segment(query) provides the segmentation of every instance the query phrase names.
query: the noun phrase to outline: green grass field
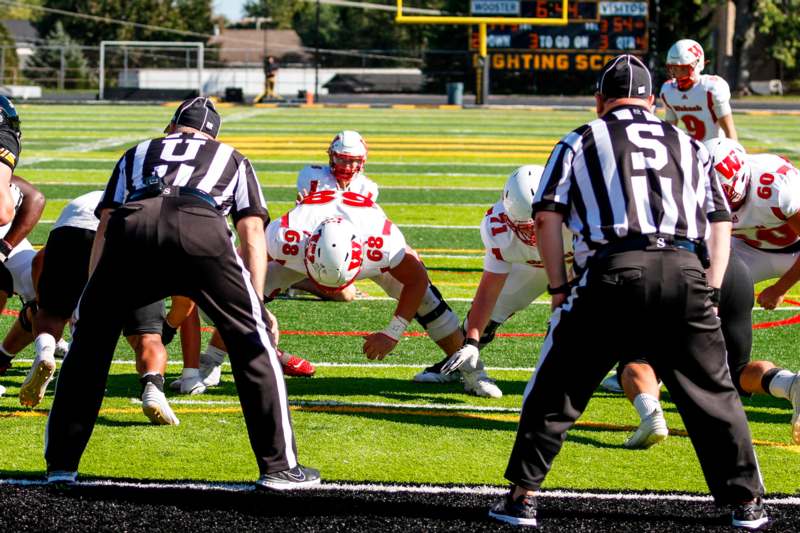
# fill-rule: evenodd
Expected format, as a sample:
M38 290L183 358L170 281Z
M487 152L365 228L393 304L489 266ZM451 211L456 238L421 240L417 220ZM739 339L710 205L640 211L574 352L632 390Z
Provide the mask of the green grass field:
M458 383L439 386L412 383L410 379L419 368L440 359L438 348L426 338L407 337L383 364L366 364L359 336L322 336L309 333L369 331L383 328L395 304L384 300L362 300L349 304L324 303L311 299L279 300L270 305L286 331L281 346L320 365L313 379L287 378L301 462L321 468L325 480L346 480L499 485L514 436L520 399L542 342L541 336L498 338L482 355L505 395L500 401L464 396ZM519 164L543 163L557 138L592 117L589 111L500 110L284 109L224 108L222 136L254 161L274 218L292 206L296 173L304 164L327 161L325 150L332 135L342 129L358 129L371 145L366 173L381 186L380 203L423 257L433 280L463 318L480 275L483 254L477 227L486 208L496 200L507 175ZM169 396L182 423L177 427L150 427L138 404L139 386L128 347L120 342L97 427L81 464L81 474L97 477L247 481L257 476L228 365L221 386L200 397ZM31 235L32 243L41 245L64 204L81 193L103 187L118 156L140 139L158 135L173 113L171 106L38 106L22 105L23 151L17 173L35 183L49 199L42 222ZM688 438L676 434L649 451L626 451L620 446L639 419L623 398L599 392L570 437L545 486L605 490L705 491L705 485ZM51 392L34 412L20 408L16 395L30 363L18 362L0 381L9 390L0 400L0 473L7 478L40 474L44 467L42 455L45 420L52 398ZM766 396L744 400L768 490L795 494L800 486L800 447L790 446L789 404ZM752 151L769 151L797 159L800 142L800 118L793 116L735 115L736 123L745 145ZM800 328L791 325L755 330L754 356L800 370ZM536 304L511 319L501 331L542 334L546 328L548 306ZM754 323L789 319L799 311L788 309L771 312L755 311ZM683 424L665 394L665 409L671 429L681 432ZM180 355L173 344L169 381L180 373ZM381 289L367 281L358 286L372 296L382 296ZM29 361L33 354L29 348L20 357ZM12 317L0 317L7 328Z

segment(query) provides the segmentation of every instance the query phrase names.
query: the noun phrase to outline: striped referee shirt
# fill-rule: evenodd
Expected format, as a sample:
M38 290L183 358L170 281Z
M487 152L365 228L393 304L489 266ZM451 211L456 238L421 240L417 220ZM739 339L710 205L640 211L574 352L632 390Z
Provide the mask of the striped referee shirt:
M550 210L562 213L569 229L575 234L574 245L577 266L584 267L588 257L600 246L625 237L649 234L657 234L696 240L707 238L710 233L709 222L730 221L730 212L718 180L712 173L709 154L703 145L638 105L616 107L602 117L580 127L565 136L552 151L533 201L533 212Z
M116 165L96 211L98 215L102 209L117 207L125 202L132 192L145 187L147 178L158 176L168 185L195 188L210 194L223 216L231 213L234 223L245 216L256 216L269 220L265 199L250 161L230 146L198 134L176 133L162 138L144 141L125 152Z

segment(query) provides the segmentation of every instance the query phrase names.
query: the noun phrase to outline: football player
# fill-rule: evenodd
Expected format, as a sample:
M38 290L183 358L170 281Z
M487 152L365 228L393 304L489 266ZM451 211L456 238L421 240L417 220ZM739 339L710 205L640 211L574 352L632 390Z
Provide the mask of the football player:
M416 254L407 247L403 234L386 216L382 209L369 198L350 191L323 190L308 194L298 206L270 224L267 231L269 262L265 293L270 298L298 281L307 278L325 293L335 293L349 286L357 279L371 279L398 301L394 315L385 329L367 336L362 350L369 359L383 359L397 344L412 318L416 319L448 357L464 344L457 317L428 279L427 272ZM500 397L502 393L481 367L463 368L460 373L466 392L484 397Z
M547 277L537 248L531 206L544 168L539 165L526 165L515 170L509 177L503 189L502 198L487 211L480 226L481 237L486 251L484 258L484 270L470 310L464 321L465 345L451 357L447 358L417 374L413 380L420 382L442 382L447 380L452 371L465 365L470 366L482 366L479 357L480 350L493 340L497 329L516 312L526 308L547 289ZM571 261L572 252L568 252L566 260ZM564 240L571 243L571 233Z
M774 309L782 302L786 294L800 279L800 171L784 158L770 154L748 154L738 142L728 139L720 139L710 144L713 167L731 206L733 223L732 256L745 265L752 283L778 278L760 293L757 302L765 309ZM792 404L793 414L791 419L792 437L795 444L800 444L800 374L777 366L772 362L763 360L751 361L749 344L750 334L742 340L729 331L725 336L728 354L728 364L734 384L742 395L764 394L788 400ZM748 289L749 300L743 298L727 319L723 312L725 293L737 291L736 283L722 283L720 314L724 334L726 322L731 320L743 324L738 329L751 326L752 291ZM635 369L624 368L622 381L626 394L631 395L630 388L647 387L651 389L656 377L646 365L637 364ZM654 431L652 416L649 421L642 415L642 425L631 438L646 447L651 435L659 432L665 435L666 425ZM653 398L646 398L648 404L653 404Z
M736 140L737 133L734 125L730 103L731 96L729 86L725 80L717 76L701 74L705 64L704 52L699 43L690 39L682 39L673 44L667 53L666 66L669 79L662 86L660 96L666 108L666 121L676 125L680 122L691 137L703 142L721 136Z

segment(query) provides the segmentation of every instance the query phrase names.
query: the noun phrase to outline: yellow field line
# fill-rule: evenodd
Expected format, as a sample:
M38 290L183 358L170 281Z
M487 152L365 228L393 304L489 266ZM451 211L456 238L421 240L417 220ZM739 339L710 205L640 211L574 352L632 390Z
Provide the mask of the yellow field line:
M291 406L291 410L298 411L339 414L367 414L419 416L445 418L449 417L507 422L515 423L520 419L518 414L458 412L442 410L409 409L388 407L320 405L321 406ZM231 407L173 408L174 412L178 414L241 414L241 407ZM589 421L578 421L574 426L578 428L593 428L619 432L628 432L636 430L638 426ZM0 414L0 418L46 417L50 412L41 408L36 410L14 411L7 413ZM782 448L795 453L800 453L800 446L789 443L769 441L762 439L753 439L754 445ZM117 414L138 414L142 411L134 406L124 408L104 408L100 410L100 415ZM688 433L681 429L670 429L669 434L673 436L687 437Z

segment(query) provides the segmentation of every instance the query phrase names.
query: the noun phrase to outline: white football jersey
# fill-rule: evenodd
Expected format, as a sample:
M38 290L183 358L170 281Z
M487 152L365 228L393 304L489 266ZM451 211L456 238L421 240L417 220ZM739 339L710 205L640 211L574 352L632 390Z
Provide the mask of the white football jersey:
M701 75L699 81L690 89L683 91L678 88L676 80L672 79L665 82L662 86L660 96L662 102L666 108L666 120L670 122L678 121L691 137L697 140L702 141L726 136L719 124L719 118L732 114L730 100L731 96L729 87L726 81L718 76L708 75Z
M537 246L529 246L521 240L507 223L507 217L502 201L499 201L487 211L480 225L481 236L486 252L484 259L484 270L495 273L502 274L511 272L513 264L525 264L535 268L544 268ZM563 231L565 246L570 250L564 256L569 262L572 257L572 234L564 227Z
M752 169L748 192L741 207L732 213L733 229L733 236L742 240L752 247L767 250L780 250L796 244L800 239L787 223L787 219L800 212L800 172L791 163L779 156L770 154L747 154L746 161Z
M300 193L311 193L323 190L341 190L335 177L332 173L329 166L313 165L308 165L301 170L297 179L297 191ZM378 185L362 173L357 173L351 180L345 190L353 192L372 199L373 201L377 201L378 195Z
M96 231L99 224L99 220L95 215L95 210L103 195L103 191L92 191L76 198L67 204L61 212L52 229L66 226L89 230Z
M308 237L321 222L332 217L341 217L351 222L359 231L362 244L363 267L356 279L372 278L397 266L405 255L406 241L399 228L388 219L382 209L369 198L350 191L338 191L326 190L312 193L304 198L302 202L286 214L270 223L267 229L267 246L270 259L275 260L291 269L306 274L306 269L303 260Z
M10 184L11 194L12 200L14 204L14 209L15 215L21 205L23 199L23 195L21 191L17 185L13 183ZM12 220L6 224L0 227L0 238L4 238L8 232L13 222L13 217Z

